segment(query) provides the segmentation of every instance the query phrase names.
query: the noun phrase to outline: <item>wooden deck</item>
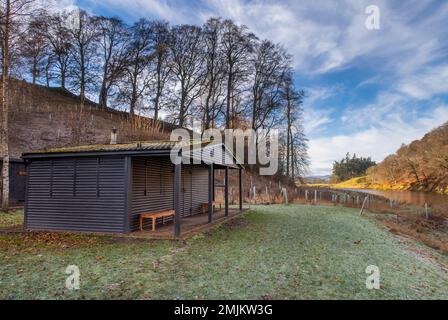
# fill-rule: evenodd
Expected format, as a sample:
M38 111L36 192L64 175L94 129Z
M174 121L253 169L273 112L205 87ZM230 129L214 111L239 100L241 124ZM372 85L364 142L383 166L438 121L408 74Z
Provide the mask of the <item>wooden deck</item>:
M242 214L246 209L243 208L243 212L238 209L229 208L229 213L226 218L224 214L224 209L219 209L213 213L213 219L212 223L208 223L208 217L207 213L194 215L189 217L185 217L181 219L181 239L185 239L195 233L206 231L218 225L228 221ZM149 229L141 231L132 232L132 233L126 237L150 239L175 239L174 234L174 222L168 222L164 225L158 224L155 231Z

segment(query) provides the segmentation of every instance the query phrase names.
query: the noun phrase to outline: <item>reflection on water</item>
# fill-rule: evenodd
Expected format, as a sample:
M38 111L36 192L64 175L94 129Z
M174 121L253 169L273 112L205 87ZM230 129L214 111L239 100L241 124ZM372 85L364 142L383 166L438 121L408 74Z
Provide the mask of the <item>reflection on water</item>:
M448 195L443 195L439 194L418 192L408 191L386 190L357 189L343 189L345 190L362 192L382 196L389 199L396 200L400 202L412 204L422 206L426 203L431 206L448 205Z

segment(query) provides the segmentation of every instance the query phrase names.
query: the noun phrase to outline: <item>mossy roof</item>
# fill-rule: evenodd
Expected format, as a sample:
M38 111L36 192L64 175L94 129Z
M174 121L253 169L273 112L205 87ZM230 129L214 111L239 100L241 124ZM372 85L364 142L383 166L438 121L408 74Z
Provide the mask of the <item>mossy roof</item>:
M104 144L88 145L68 147L58 148L52 148L28 152L23 154L22 157L25 157L29 155L38 155L66 153L100 152L141 151L170 150L176 145L177 141L141 141L128 143L114 144ZM203 147L210 143L210 141L200 140L191 140L189 145L195 145L199 144Z

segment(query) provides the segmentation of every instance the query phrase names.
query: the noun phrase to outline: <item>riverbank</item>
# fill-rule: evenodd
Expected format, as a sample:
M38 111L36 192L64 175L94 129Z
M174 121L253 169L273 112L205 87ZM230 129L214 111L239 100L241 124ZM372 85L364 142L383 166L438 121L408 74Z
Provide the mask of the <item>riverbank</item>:
M438 188L426 188L422 186L417 185L401 184L392 185L384 184L380 184L374 183L369 180L368 176L363 176L357 177L339 183L331 184L332 183L324 184L309 184L310 187L323 187L339 189L366 189L384 191L409 191L430 193L434 193L439 194L448 195L448 188L444 189Z

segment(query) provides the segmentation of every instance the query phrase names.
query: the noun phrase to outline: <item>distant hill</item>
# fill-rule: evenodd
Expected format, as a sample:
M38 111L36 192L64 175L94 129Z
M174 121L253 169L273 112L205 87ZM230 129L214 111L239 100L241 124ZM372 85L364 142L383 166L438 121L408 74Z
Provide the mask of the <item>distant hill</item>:
M434 192L448 193L448 122L426 134L422 139L414 141L408 145L404 145L398 149L396 153L385 158L384 161L375 166L367 170L367 183L383 189L401 189L416 190Z
M304 183L309 184L324 184L329 183L329 182L331 175L315 175L313 176L308 176L304 177Z
M109 108L102 108L94 102L86 101L82 108L79 97L65 90L29 84L24 81L10 80L11 100L9 117L10 123L10 155L14 158L19 158L23 152L39 149L90 144L109 143L111 128L115 127L118 131L118 143L142 140L153 140L168 139L171 131L178 126L162 121L154 121L150 118L135 116L131 118L127 112L119 111Z

